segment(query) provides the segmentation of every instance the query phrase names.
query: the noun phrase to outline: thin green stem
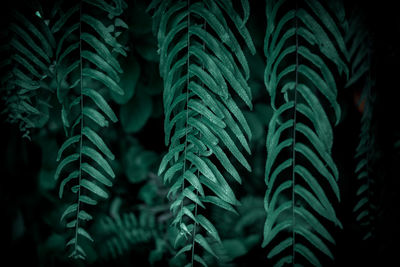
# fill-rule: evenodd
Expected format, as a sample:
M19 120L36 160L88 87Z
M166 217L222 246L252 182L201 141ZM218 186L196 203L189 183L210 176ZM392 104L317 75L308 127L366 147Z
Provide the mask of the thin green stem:
M80 108L81 114L80 133L79 156L79 175L78 180L77 203L76 223L75 228L75 235L74 254L77 254L78 238L79 221L80 203L81 188L82 170L82 157L83 137L83 133L84 117L83 115L84 99L82 91L83 91L83 87L82 78L83 78L82 71L82 40L80 37L79 42L79 47L80 69ZM80 2L79 21L79 37L81 36L82 32L82 23L81 19L82 15L82 2Z
M296 61L295 78L294 99L294 103L293 126L293 134L292 157L293 161L292 166L292 228L292 245L292 262L294 267L295 261L295 224L296 223L295 216L296 218L295 211L295 177L296 155L295 151L296 141L296 134L297 112L297 97L298 75L298 64L299 66L298 57L298 18L297 20L298 4L296 0L295 21L295 28L296 50Z
M182 176L183 176L186 170L187 152L187 146L188 140L187 142L188 128L188 119L189 117L188 112L189 90L190 74L189 76L190 56L190 10L189 12L190 6L190 0L187 0L187 8L188 12L187 21L187 59L186 84L186 116L185 133L184 154L183 165L183 169ZM185 187L184 188L185 182L183 178L182 183L181 191L183 192ZM180 206L180 213L181 215L182 213L183 207L183 199ZM182 216L182 214L180 219L180 226L182 222Z
M196 223L195 221L192 234L192 242L191 261L191 265L192 267L194 266L194 262L195 238L197 225L197 221ZM197 217L198 205L199 204L195 203L195 213L194 215L196 219ZM204 23L203 25L205 31L207 26L206 21L204 18ZM205 42L203 40L202 48L204 52L205 49ZM198 179L200 174L200 173L198 169L196 175ZM201 139L202 135L200 131L199 136L200 141ZM199 192L200 191L196 190L196 196L198 196ZM202 64L202 68L204 71L204 64ZM201 118L204 116L200 115L200 119ZM197 152L198 154L200 153L198 152ZM203 83L202 84L203 86Z

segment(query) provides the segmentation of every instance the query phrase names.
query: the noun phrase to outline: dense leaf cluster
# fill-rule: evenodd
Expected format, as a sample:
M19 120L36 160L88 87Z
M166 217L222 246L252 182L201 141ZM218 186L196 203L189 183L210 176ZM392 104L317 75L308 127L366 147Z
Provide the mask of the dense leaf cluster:
M14 6L4 18L0 37L2 114L7 122L16 123L19 131L40 149L31 164L41 169L33 171L39 194L31 204L42 208L33 214L49 229L35 237L40 266L59 266L63 264L106 266L114 265L207 266L247 266L250 259L262 266L328 265L336 262L343 231L353 227L363 242L373 242L379 234L379 212L383 167L379 168L383 139L377 132L379 110L374 68L375 44L365 17L350 4L333 0L268 0L257 3L246 0L168 0L138 1L110 0L52 1L40 0L26 5ZM24 236L25 214L16 203L11 240ZM387 139L390 155L398 159L398 139ZM350 122L354 128L341 137L341 125ZM14 139L3 149L8 153ZM21 164L31 157L23 154Z

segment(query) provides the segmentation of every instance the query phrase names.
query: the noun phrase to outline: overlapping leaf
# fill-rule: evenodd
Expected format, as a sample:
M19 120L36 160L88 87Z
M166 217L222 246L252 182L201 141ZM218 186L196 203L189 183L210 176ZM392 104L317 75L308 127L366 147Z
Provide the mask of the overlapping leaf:
M250 167L242 151L250 152L248 142L251 137L250 129L241 110L238 100L251 108L251 92L247 82L249 75L249 69L245 54L236 36L241 36L252 53L256 51L245 25L248 15L248 1L241 1L246 14L243 19L233 7L231 1L153 1L148 9L155 9L153 17L160 55L160 73L164 80L164 91L163 96L165 120L165 141L169 148L160 165L159 174L164 174L164 182L171 184L169 196L172 200L171 209L174 215L173 225L177 226L179 230L176 242L182 246L176 257L189 251L192 262L205 263L195 246L197 245L210 254L214 254L210 248L208 238L221 242L213 222L201 214L209 202L229 211L234 211L233 207L238 202L227 181L228 176L241 183L241 178L236 167L237 162L250 171Z
M340 16L326 1L279 1L266 1L267 27L264 48L267 63L265 71L265 85L271 97L271 104L275 112L269 123L267 138L267 158L265 176L267 187L265 198L265 206L267 217L264 228L264 237L263 246L268 246L268 258L276 259L276 265L304 263L316 265L320 265L319 254L325 254L328 258L333 258L329 243L334 244L334 239L324 226L324 222L329 221L341 226L334 209L333 197L340 201L340 192L337 184L338 170L331 156L331 149L333 142L332 124L339 122L341 114L340 107L336 101L337 93L335 74L348 74L346 63L343 58L346 51L345 43L341 32L336 23Z
M47 22L35 15L33 11L27 14L16 11L4 37L9 39L3 42L2 52L4 60L1 65L3 78L1 82L1 86L4 90L6 102L6 108L4 112L8 113L8 120L12 123L18 123L21 131L24 132L24 137L29 137L30 128L42 127L47 121L49 116L48 111L49 107L46 103L51 94L52 89L48 85L47 81L51 80L54 75L52 66L54 58L55 43L53 35L49 29L49 25L52 21Z
M91 0L85 0L69 8L68 11L60 15L52 30L55 34L59 35L56 52L57 68L57 96L62 106L62 117L64 128L69 136L60 148L57 160L60 161L55 174L55 179L60 179L60 197L62 197L66 189L70 188L76 196L74 202L68 206L61 217L61 221L66 221L67 228L73 229L73 235L67 245L71 250L71 257L84 259L87 255L79 240L83 237L90 241L94 240L84 228L84 221L89 221L93 217L86 211L88 206L96 205L99 200L109 198L107 187L112 186L112 180L115 176L109 162L114 159L114 155L99 133L101 129L109 125L109 121L116 122L117 118L107 101L104 92L106 91L123 94L122 89L118 86L119 76L122 72L116 54L126 55L123 47L117 40L118 25L125 27L120 18L114 18L121 14L125 5L124 1L116 0L109 4L103 1ZM105 21L99 14L109 16ZM90 15L91 11L98 16Z
M96 227L100 239L98 245L103 257L107 258L108 257L116 258L128 252L134 248L134 246L142 245L154 240L160 233L161 226L165 226L156 221L155 215L145 212L141 212L138 216L131 212L119 214L118 213L114 217L105 216L100 218Z

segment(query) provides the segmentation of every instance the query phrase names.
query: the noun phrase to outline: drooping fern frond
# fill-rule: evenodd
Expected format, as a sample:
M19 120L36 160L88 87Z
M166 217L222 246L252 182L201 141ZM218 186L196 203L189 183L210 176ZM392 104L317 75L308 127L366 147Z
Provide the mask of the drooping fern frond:
M29 138L30 129L42 127L46 123L49 116L48 111L49 106L48 101L52 93L50 82L54 75L54 61L55 41L53 35L49 29L50 20L45 21L43 18L38 16L39 12L31 8L22 13L14 9L13 19L6 31L2 41L2 60L1 67L2 75L1 86L3 90L3 97L5 100L5 110L2 111L7 113L9 122L18 124L23 136Z
M270 121L266 140L267 157L265 173L265 180L267 187L264 203L267 215L264 227L264 238L263 245L268 247L268 258L274 260L277 267L286 264L296 265L300 264L321 266L321 257L334 259L330 247L335 241L326 225L329 221L341 227L334 208L334 200L341 200L338 184L338 170L331 156L333 137L332 124L337 124L341 116L340 108L337 102L337 88L334 74L349 73L344 59L346 48L341 31L336 22L341 19L341 9L325 1L306 0L302 1L277 0L266 2L267 25L264 48L266 58L265 81L266 88L271 97L271 105L274 110L274 114Z
M374 81L370 77L367 80L360 100L360 104L364 105L361 121L360 140L356 150L355 158L357 162L355 172L358 182L358 188L356 193L357 201L353 209L357 221L363 229L364 235L363 239L365 240L374 236L374 222L376 218L377 208L374 197L375 191L375 180L371 168L372 156L374 152L374 137L372 134L372 129L371 125L373 110L374 97L371 91L373 86Z
M356 221L360 224L363 234L363 239L366 240L374 236L374 222L376 218L377 210L377 205L375 196L376 184L376 179L372 171L375 138L374 138L372 126L373 115L374 97L373 89L375 82L372 76L372 70L371 57L372 49L371 38L366 27L363 24L363 18L355 12L349 19L349 27L346 33L345 38L348 48L347 57L350 67L350 75L345 87L352 88L357 82L361 81L363 87L357 104L359 109L362 113L361 122L361 127L359 137L359 143L356 149L355 159L357 163L355 170L357 181L356 202L353 209Z
M203 212L207 204L211 203L229 211L233 211L238 202L227 181L229 177L240 183L241 178L234 164L233 159L250 171L250 166L242 152L243 148L250 154L248 141L251 137L251 132L238 103L240 99L248 106L252 108L250 88L247 84L249 69L245 54L237 38L240 35L252 53L256 52L245 24L249 13L247 1L241 1L244 12L244 17L235 10L231 1L188 1L153 1L149 8L154 10L154 28L158 41L160 57L160 73L164 80L163 98L165 121L164 125L165 141L169 148L160 165L159 174L163 174L164 183L171 185L168 196L172 199L171 210L174 216L173 224L180 230L175 241L181 248L176 257L184 253L189 254L190 265L196 262L206 265L197 246L215 256L210 247L207 236L219 242L221 241L218 233L213 224Z
M117 40L120 30L128 26L119 18L127 4L120 0L107 1L85 0L75 4L69 3L68 9L61 4L57 21L51 30L55 35L59 36L56 49L57 97L62 106L61 118L68 137L59 149L57 160L60 161L55 173L55 179L61 179L59 195L62 199L65 189L70 188L73 194L72 203L67 206L61 217L62 222L66 221L66 227L72 230L72 237L66 245L71 251L70 257L84 259L86 254L82 245L82 239L93 241L92 237L84 228L85 221L91 221L93 216L88 213L89 206L97 205L98 200L108 198L106 187L112 186L111 178L116 177L109 162L114 159L114 155L99 134L102 129L108 126L109 121L116 122L117 118L105 98L107 92L112 91L118 94L124 94L118 84L119 75L122 71L117 59L118 54L126 55L125 49Z
M358 81L362 81L362 89L360 98L357 103L362 114L361 120L360 139L359 143L356 149L355 159L357 163L355 171L357 182L356 202L354 206L353 211L356 220L362 228L364 240L372 238L375 230L374 221L376 220L377 206L375 195L376 185L376 179L372 171L374 148L375 140L372 127L374 99L375 100L373 89L375 81L372 77L371 52L371 39L361 17L353 14L349 19L349 29L346 33L346 43L348 43L348 50L347 59L350 65L350 77L345 85L350 88Z

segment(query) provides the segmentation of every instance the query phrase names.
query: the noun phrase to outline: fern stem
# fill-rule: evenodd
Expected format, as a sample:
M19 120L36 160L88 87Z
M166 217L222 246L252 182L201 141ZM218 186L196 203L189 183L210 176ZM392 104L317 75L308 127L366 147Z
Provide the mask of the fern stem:
M83 93L82 95L83 88L82 77L83 79L82 70L82 42L81 38L82 30L82 1L80 1L79 20L79 48L80 70L80 109L81 113L80 132L79 155L79 175L78 180L77 203L76 221L75 230L75 235L74 254L77 252L78 240L79 218L80 206L81 185L82 173L82 158L83 136L83 126L84 122L83 109L84 105L83 100Z
M187 48L188 46L187 53L187 63L186 91L186 101L185 105L186 111L185 134L184 153L183 165L183 169L182 176L183 176L186 170L187 152L187 146L188 124L188 110L189 92L189 88L190 77L189 73L190 57L190 34L189 36L190 28L190 10L189 12L190 4L190 0L187 0L187 8L188 12L187 21ZM183 178L181 190L183 193L185 186L184 188L185 181ZM180 208L181 213L183 209L183 208L183 199ZM180 225L181 227L182 219L182 215L180 218Z
M192 242L191 261L191 266L193 267L194 265L194 259L195 239L197 224L197 222L194 223L194 224L192 236L193 237ZM194 213L195 219L197 216L198 205L196 202L195 205L195 215ZM204 22L203 27L205 31L207 26L206 21L204 18ZM204 52L205 49L205 43L203 39L203 43L202 48ZM197 175L196 173L197 179L199 176L199 170L197 170ZM200 131L199 136L201 138L199 138L201 141L202 134ZM199 192L200 191L196 190L196 196L198 196ZM204 70L204 62L202 65L202 69ZM200 118L204 117L202 116L204 115L200 115ZM198 154L200 153L198 152L197 152ZM202 84L203 86L203 83Z
M296 60L295 79L294 98L293 131L293 135L292 156L293 160L292 167L292 228L292 255L292 259L293 267L295 264L295 208L295 177L296 155L295 151L296 141L296 134L297 112L297 97L298 75L298 21L297 17L298 7L298 1L296 0L296 5L294 21L295 19L295 31L296 53L295 51Z

